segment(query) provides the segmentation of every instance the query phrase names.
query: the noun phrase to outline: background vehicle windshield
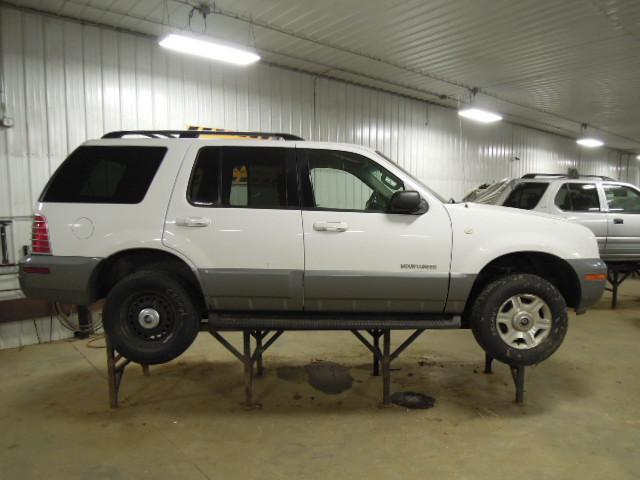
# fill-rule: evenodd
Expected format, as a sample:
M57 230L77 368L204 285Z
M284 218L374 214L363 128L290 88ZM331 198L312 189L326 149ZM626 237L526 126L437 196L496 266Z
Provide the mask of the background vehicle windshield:
M396 162L381 152L376 150L377 154L384 159L392 163L404 173L432 195L445 204L447 200L428 186L424 184L424 183L402 167Z

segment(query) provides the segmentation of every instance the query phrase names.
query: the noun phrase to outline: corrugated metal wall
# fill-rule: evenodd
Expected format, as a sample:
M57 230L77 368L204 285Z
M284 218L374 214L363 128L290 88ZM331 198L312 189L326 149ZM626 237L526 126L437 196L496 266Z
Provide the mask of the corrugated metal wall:
M22 217L31 215L33 204L49 176L70 151L86 139L100 137L104 132L120 129L184 128L188 123L230 129L292 132L308 139L358 143L371 146L387 154L445 196L459 198L477 184L530 172L566 172L568 167L579 167L582 173L605 174L638 184L640 177L637 160L604 148L590 151L579 149L572 140L509 124L483 126L461 121L454 111L407 98L266 65L239 69L168 53L146 38L1 6L0 32L2 68L5 78L7 113L15 119L15 128L0 130L0 217L18 217L11 230L15 259L20 246L29 242L29 222Z

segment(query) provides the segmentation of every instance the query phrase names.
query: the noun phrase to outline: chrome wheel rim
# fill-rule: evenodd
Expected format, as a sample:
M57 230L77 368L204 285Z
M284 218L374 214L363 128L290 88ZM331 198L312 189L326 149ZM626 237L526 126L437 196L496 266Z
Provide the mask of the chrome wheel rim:
M537 347L549 335L552 325L551 309L545 301L536 295L527 293L515 295L506 300L499 309L496 319L497 330L501 338L509 347L521 350L531 349Z

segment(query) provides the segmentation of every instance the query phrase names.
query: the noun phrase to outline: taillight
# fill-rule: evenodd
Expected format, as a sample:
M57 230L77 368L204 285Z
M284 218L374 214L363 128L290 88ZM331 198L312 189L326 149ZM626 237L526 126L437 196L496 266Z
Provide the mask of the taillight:
M47 220L43 215L35 215L32 227L32 245L31 252L37 254L51 254L51 248Z

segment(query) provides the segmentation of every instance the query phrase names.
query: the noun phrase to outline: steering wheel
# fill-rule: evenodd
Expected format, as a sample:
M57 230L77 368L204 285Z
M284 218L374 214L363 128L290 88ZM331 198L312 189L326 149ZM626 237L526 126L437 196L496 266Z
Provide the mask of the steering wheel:
M379 192L373 191L371 195L367 201L365 205L365 211L380 211L384 212L387 208L387 204L386 200Z

